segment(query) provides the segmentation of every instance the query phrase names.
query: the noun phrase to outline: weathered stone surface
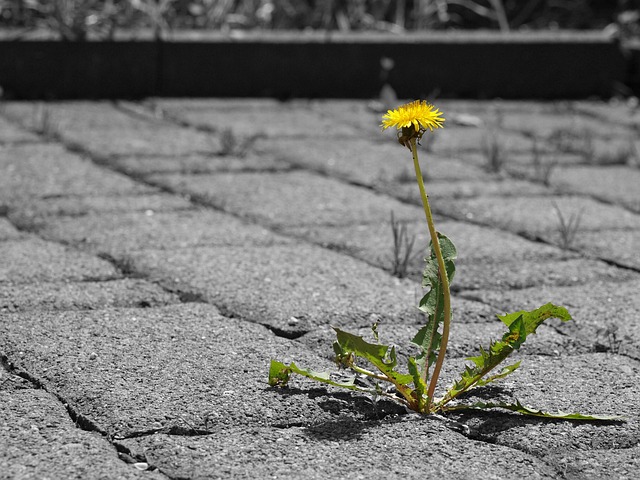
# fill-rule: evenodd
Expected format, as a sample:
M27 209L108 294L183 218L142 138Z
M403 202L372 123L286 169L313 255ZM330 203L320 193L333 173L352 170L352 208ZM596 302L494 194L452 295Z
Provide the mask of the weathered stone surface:
M10 210L10 216L20 222L31 221L37 222L47 220L39 217L56 216L80 216L105 212L130 212L139 211L152 216L155 212L178 211L192 209L193 205L186 199L180 196L163 193L149 193L141 195L111 195L63 196L52 198L26 200Z
M640 229L608 229L608 230L589 232L582 232L576 236L574 247L591 255L625 266L635 269L636 271L640 270L640 254Z
M407 182L415 184L415 174L410 152L394 141L379 143L366 138L346 139L338 139L328 142L323 137L302 139L287 139L275 138L258 143L258 149L295 165L322 172L357 183L368 185L383 185L389 183ZM430 154L423 148L420 153L423 175L430 180L477 180L489 178L488 174L478 167L467 162L439 154Z
M566 306L575 320L562 326L568 334L580 339L597 351L611 351L615 353L623 353L640 360L640 320L637 313L640 309L640 298L637 294L640 284L638 280L623 282L594 282L586 286L556 287L537 287L520 290L504 291L480 291L463 294L465 297L490 303L507 311L534 308L547 302Z
M177 126L161 119L155 119L151 116L137 115L104 102L64 102L60 103L47 103L45 107L51 127L52 133L62 138L65 142L81 146L99 156L143 154L160 154L175 155L193 153L217 152L220 147L216 136ZM38 128L41 115L37 113L37 108L34 104L10 102L5 105L5 114L21 122L28 128Z
M525 195L541 195L548 194L552 191L543 185L524 180L516 180L497 177L492 178L453 182L447 181L427 181L426 190L433 208L445 202L447 203L453 200L487 196L515 197ZM377 187L377 189L397 198L413 204L422 205L417 184L414 177L410 182L384 184Z
M474 199L457 200L432 206L436 212L449 214L461 220L468 220L515 232L521 232L530 235L544 235L559 241L561 231L558 209L567 223L572 217L579 218L578 232L622 228L640 228L640 216L620 207L612 206L587 197L569 196L544 197L530 196L521 197L481 197Z
M437 222L438 230L451 238L458 250L457 270L452 289L502 288L523 288L536 285L565 285L585 283L598 279L608 278L616 281L637 277L634 272L619 269L596 260L579 259L576 254L538 242L530 241L510 233L475 225L452 221ZM420 280L422 273L429 237L424 221L406 223L407 239L401 241L397 256L390 223L328 227L289 227L286 232L330 248L336 249L392 272L401 271L412 278ZM409 242L416 237L409 256L410 260L404 269L403 264Z
M38 310L74 310L97 309L112 307L155 307L179 302L178 297L165 291L158 286L140 279L121 279L107 282L71 282L20 284L6 284L0 283L0 312L18 312Z
M171 288L193 292L220 307L225 313L270 326L289 335L299 335L318 325L333 324L341 326L371 325L371 318L379 317L396 322L413 322L418 314L414 306L421 296L419 284L395 278L379 269L364 264L351 258L311 245L289 245L222 247L200 247L173 251L149 250L132 253L130 257L135 270L166 284Z
M209 246L269 245L279 243L291 243L287 238L276 235L262 227L246 223L229 215L204 209L194 209L177 212L138 212L93 214L77 217L66 217L50 218L39 225L39 232L42 236L59 241L74 243L100 253L106 253L121 260L127 254L137 250L152 249L167 250Z
M355 136L358 132L349 126L341 124L336 125L333 119L323 117L300 102L289 104L271 104L268 109L259 104L248 104L235 106L231 104L217 106L211 105L200 105L192 108L188 105L164 104L163 108L182 121L195 126L202 127L218 132L230 130L241 139L256 135L265 135L271 137L311 137L322 131L323 135L342 136Z
M15 240L21 238L22 235L6 218L0 217L0 241L9 240Z
M123 175L100 168L89 161L67 151L58 144L21 144L0 146L0 168L4 172L0 179L0 201L9 205L20 205L25 199L73 195L103 195L126 194L132 195L149 192L150 188L138 183Z
M165 477L157 472L143 472L119 459L115 447L104 437L98 433L81 430L71 419L61 402L52 395L41 389L24 388L12 391L5 390L4 385L0 393L0 442L3 446L0 450L0 477L8 479L38 479L51 478L84 480L88 478L103 479L117 478L122 479L160 479Z
M554 171L554 175L551 180L552 185L569 191L602 199L606 201L622 205L640 214L640 169L626 166L613 165L613 166L578 166L559 168Z
M156 175L149 177L152 182L166 186L177 192L193 195L227 211L276 226L329 224L334 225L386 221L392 209L400 219L417 219L421 213L416 207L404 204L387 196L312 173L295 171L295 172L265 174L261 173L221 173L209 175Z
M638 462L634 454L640 443L640 418L637 412L637 399L640 394L636 379L640 370L640 363L621 356L601 353L571 356L551 357L526 356L519 369L501 383L506 387L501 393L520 399L523 404L547 411L557 411L626 416L627 422L590 423L586 422L553 422L515 415L511 413L467 414L458 419L470 425L472 437L514 448L544 459L566 474L566 478L603 478L609 476L628 479L634 478Z
M284 478L301 477L313 479L340 478L419 478L427 474L434 477L499 479L511 477L536 479L556 477L556 472L541 460L507 447L472 441L444 427L435 420L426 420L419 417L406 416L378 422L356 423L344 418L335 422L306 427L297 426L278 430L257 427L225 428L204 437L183 437L155 435L146 438L126 440L125 445L143 454L149 463L171 477L196 479L215 478Z
M52 242L46 242L36 238L28 238L28 239L0 242L0 256L3 260L0 264L0 283L10 283L15 284L39 282L74 281L82 281L96 279L112 279L121 277L121 275L113 265L104 260L95 257Z
M269 364L271 358L327 370L331 363L318 357L299 344L277 337L260 325L223 317L210 305L186 304L154 309L113 309L96 311L7 314L0 320L0 349L19 371L26 371L62 398L79 414L89 419L101 429L116 437L124 437L144 432L157 432L192 434L214 432L222 428L245 426L253 428L317 423L372 418L385 414L384 401L377 413L372 404L360 396L352 401L350 393L330 394L320 385L299 377L289 390L272 389L267 383ZM388 405L396 411L395 404Z
M446 358L466 358L478 354L480 346L487 349L491 341L500 339L508 329L495 315L505 313L475 302L467 302L463 299L455 298L452 301L452 322ZM558 330L543 324L534 336L528 337L526 345L520 350L529 355L549 355L553 356L588 352L591 347L562 333L562 326ZM426 322L426 317L422 317L422 324L417 323L410 325L380 321L377 328L380 342L386 345L395 345L400 367L403 371L407 371L407 357L420 354L418 347L411 342L418 331ZM337 333L328 325L317 327L297 340L319 355L331 360L335 359L335 353L332 348ZM354 329L347 329L348 332L362 337L370 343L375 343L370 326L360 326ZM454 379L450 379L444 385L448 385Z
M15 124L0 116L0 144L4 144L28 142L38 142L40 137L21 128ZM0 109L0 115L2 112Z
M287 170L291 168L290 164L267 155L250 153L245 156L229 155L187 155L165 156L132 156L118 157L110 160L110 164L114 165L119 170L136 175L147 175L157 173L172 173L191 174L214 173L220 171L270 171Z

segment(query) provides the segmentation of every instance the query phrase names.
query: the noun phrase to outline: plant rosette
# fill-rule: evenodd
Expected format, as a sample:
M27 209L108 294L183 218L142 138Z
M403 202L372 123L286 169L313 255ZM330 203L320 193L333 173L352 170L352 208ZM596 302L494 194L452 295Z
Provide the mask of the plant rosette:
M571 314L563 307L548 303L534 310L496 316L507 328L501 339L490 342L488 348L479 347L479 355L466 358L469 362L460 376L446 391L442 397L435 397L435 390L446 354L451 321L451 305L450 284L454 277L457 252L452 240L436 230L419 163L417 145L424 134L443 127L445 120L441 111L425 101L414 101L387 112L382 118L382 130L395 126L399 143L409 149L412 155L415 173L431 240L421 283L426 290L417 307L426 316L426 323L410 341L419 347L419 354L408 358L406 371L399 371L396 348L379 343L377 324L371 326L376 343L367 342L363 338L334 327L337 337L333 347L337 364L352 373L349 377L342 376L337 380L328 373L302 368L292 362L288 365L271 359L268 383L274 387L285 387L294 373L328 385L360 392L371 396L389 398L410 410L426 415L471 409L507 409L521 414L554 419L597 421L618 421L624 419L618 416L557 412L546 412L526 406L517 400L513 403L489 402L461 403L459 397L475 388L481 387L510 375L520 367L520 361L496 369L531 336L546 319L555 318L565 322L571 320ZM364 383L355 379L363 376L369 378L370 382Z

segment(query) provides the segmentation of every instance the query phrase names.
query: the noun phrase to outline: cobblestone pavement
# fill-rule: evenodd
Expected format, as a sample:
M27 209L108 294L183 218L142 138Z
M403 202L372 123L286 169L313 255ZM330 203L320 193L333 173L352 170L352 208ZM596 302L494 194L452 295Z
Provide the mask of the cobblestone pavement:
M513 398L542 409L625 415L629 421L599 424L545 421L499 411L454 417L469 429L456 429L441 420L410 415L389 402L376 402L294 377L288 390L271 389L266 382L271 357L320 370L332 368L330 324L363 334L378 320L383 341L395 342L402 352L422 321L415 308L427 233L408 152L396 143L392 132L380 133L377 105L359 101L185 100L161 99L142 102L1 103L0 117L0 478L390 478L445 475L449 478L635 478L640 467L640 294L640 111L623 103L573 102L440 101L447 127L424 139L421 156L438 228L458 244L459 258L453 298L454 320L443 384L449 383L476 346L502 334L495 313L534 308L549 301L567 306L575 321L545 325L518 354L523 366L488 395ZM394 259L391 212L416 242L407 268Z

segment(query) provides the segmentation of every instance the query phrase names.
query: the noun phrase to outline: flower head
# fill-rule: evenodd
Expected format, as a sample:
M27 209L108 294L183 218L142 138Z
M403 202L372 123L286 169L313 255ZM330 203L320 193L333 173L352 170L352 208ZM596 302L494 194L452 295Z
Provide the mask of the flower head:
M425 101L417 100L401 106L394 110L389 110L382 118L382 122L381 126L383 130L394 126L403 132L399 134L399 142L404 145L409 146L408 143L412 138L420 139L427 129L431 131L436 128L442 128L445 120L442 116L442 112Z

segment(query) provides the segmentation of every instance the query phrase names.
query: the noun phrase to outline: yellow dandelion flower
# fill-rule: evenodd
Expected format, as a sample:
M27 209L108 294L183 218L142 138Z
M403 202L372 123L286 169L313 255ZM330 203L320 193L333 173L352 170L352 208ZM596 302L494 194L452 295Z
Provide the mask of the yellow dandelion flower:
M420 139L423 133L428 129L431 131L436 128L442 128L445 120L441 111L425 101L417 100L401 106L394 110L389 110L382 118L382 122L381 126L383 130L395 126L398 130L402 130L403 137L407 136ZM401 144L405 143L401 138Z

